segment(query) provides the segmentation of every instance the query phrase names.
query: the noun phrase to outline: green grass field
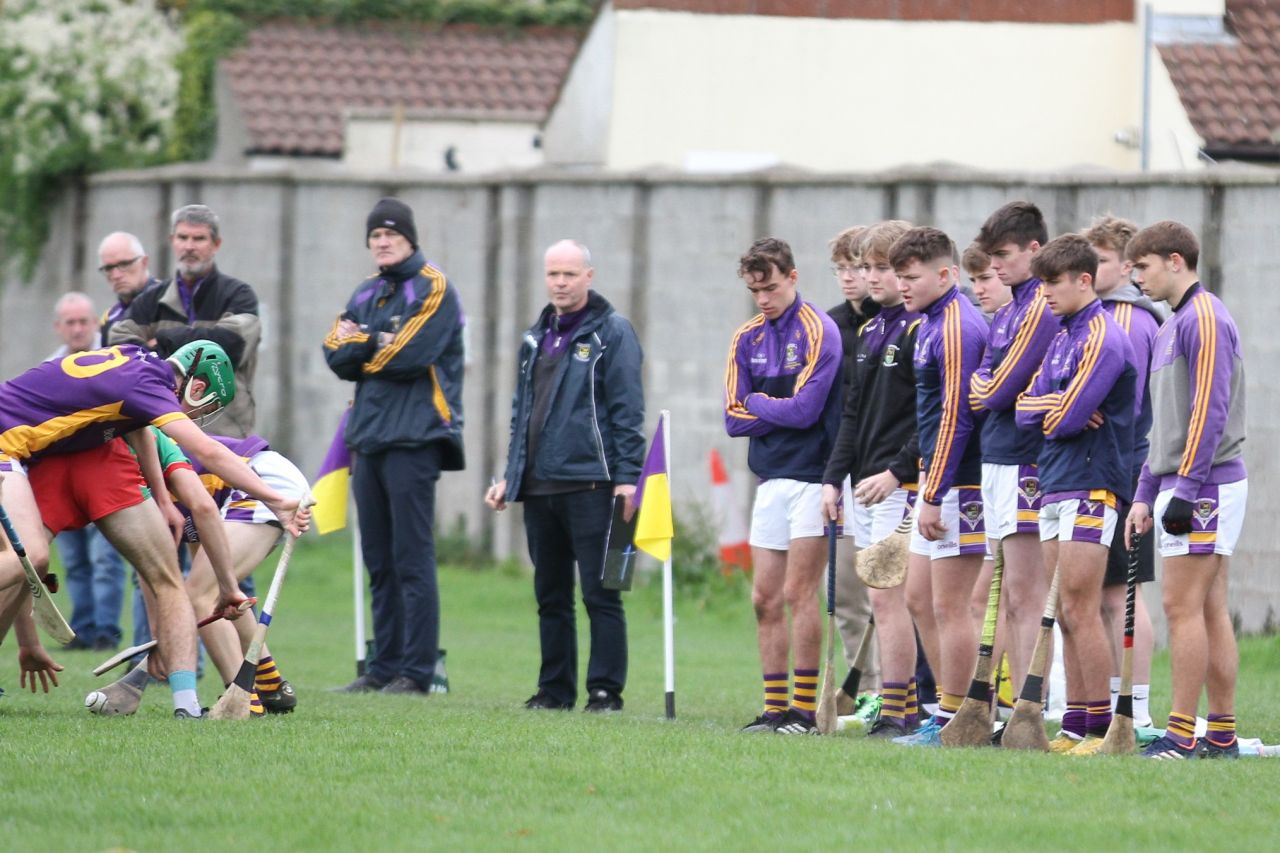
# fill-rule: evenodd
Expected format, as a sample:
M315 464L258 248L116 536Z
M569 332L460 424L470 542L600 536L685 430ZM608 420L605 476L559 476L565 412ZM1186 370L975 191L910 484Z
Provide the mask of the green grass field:
M270 638L274 652L301 697L297 714L255 722L183 724L172 720L167 690L153 687L136 717L99 719L81 706L101 652L57 653L66 670L61 687L49 696L19 694L12 640L0 658L0 779L0 837L10 850L308 850L457 848L506 849L822 849L851 844L866 848L1228 848L1268 846L1280 821L1280 799L1274 795L1280 763L1261 759L1170 764L1133 759L1077 758L984 751L914 750L849 737L795 738L738 735L735 729L758 712L758 679L750 605L740 589L677 602L677 721L663 720L660 594L656 585L628 594L631 677L622 715L523 711L519 705L534 691L538 657L531 583L516 571L444 569L441 581L451 695L426 697L345 696L326 690L353 678L349 540L311 537L299 545ZM1280 637L1243 641L1239 714L1244 734L1280 742L1276 672L1280 672ZM1163 720L1168 659L1157 659L1152 712ZM206 705L216 700L220 687L207 677L199 689Z

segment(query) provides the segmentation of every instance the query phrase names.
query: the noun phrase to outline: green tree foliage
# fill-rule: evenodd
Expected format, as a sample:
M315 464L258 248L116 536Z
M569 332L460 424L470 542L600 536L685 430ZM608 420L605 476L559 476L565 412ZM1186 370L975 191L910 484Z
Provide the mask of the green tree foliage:
M31 273L47 235L50 208L62 190L97 170L152 164L161 158L175 108L178 76L173 64L182 39L152 2L120 0L11 0L0 5L0 132L0 243L5 258L19 258L26 274Z

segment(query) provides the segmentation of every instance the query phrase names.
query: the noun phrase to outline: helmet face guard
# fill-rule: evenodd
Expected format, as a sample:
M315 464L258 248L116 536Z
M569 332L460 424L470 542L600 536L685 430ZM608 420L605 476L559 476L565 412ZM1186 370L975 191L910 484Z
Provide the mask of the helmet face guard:
M179 369L182 379L177 394L180 401L189 407L188 416L202 427L212 423L229 403L234 399L236 391L233 366L224 350L216 343L206 340L191 342L178 349L168 360ZM206 385L200 397L195 396L192 384L193 379L201 379Z

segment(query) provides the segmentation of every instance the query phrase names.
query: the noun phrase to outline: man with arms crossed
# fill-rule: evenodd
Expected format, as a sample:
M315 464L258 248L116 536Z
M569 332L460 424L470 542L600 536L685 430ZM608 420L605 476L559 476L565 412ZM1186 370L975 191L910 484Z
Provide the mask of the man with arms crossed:
M1125 258L1125 246L1138 230L1137 224L1108 214L1096 220L1083 234L1100 258L1094 287L1105 307L1129 336L1134 353L1136 380L1132 483L1135 490L1148 453L1152 411L1148 382L1152 350L1156 333L1168 312L1163 312L1130 281L1132 263ZM1121 523L1110 547L1102 597L1103 618L1112 646L1111 690L1113 710L1119 691L1127 590L1128 556ZM1132 699L1134 721L1137 726L1150 726L1149 697L1151 662L1154 644L1154 632L1144 595L1139 589L1135 596ZM1137 585L1154 581L1154 537L1141 537L1138 547ZM1122 503L1119 512L1120 519L1127 517L1129 503Z
M796 288L798 275L789 244L772 237L756 241L740 260L739 273L761 312L738 329L730 346L725 383L725 423L729 436L749 436L749 467L761 480L753 508L750 539L754 568L752 598L756 616L764 686L764 711L742 731L788 734L815 734L816 693L821 646L821 610L817 593L826 561L822 511L822 477L840 421L840 337L834 322L826 313L801 298ZM795 690L788 705L788 654L794 655ZM788 636L788 609L792 618Z
M894 741L911 745L938 746L940 730L960 706L976 661L977 628L968 603L986 551L981 492L981 450L973 412L967 400L971 377L980 362L988 328L979 310L959 291L954 244L945 233L931 227L916 227L892 244L890 259L907 309L925 314L918 332L914 358L918 439L923 462L908 576L907 602L918 625L936 618L937 636L932 640L922 630L921 638L942 690L938 714L917 732Z
M1112 717L1107 685L1110 669L1109 642L1100 616L1102 580L1117 521L1117 504L1130 495L1135 372L1129 337L1105 309L1092 288L1098 257L1084 237L1073 234L1054 239L1032 261L1032 269L1044 284L1044 294L1054 315L1063 318L1063 328L1054 338L1031 385L1017 400L1017 423L1024 429L1040 429L1045 439L1038 457L1043 496L1039 525L1046 563L1057 568L1060 592L1060 617L1067 668L1067 706L1085 706L1084 737L1069 750L1073 755L1093 754L1101 747Z
M893 221L873 226L864 237L863 256L867 264L870 296L881 310L860 329L835 446L823 477L823 509L828 522L835 522L843 509L842 485L851 474L856 484L851 518L845 520L858 548L866 548L890 536L914 507L919 468L919 450L916 438L915 378L912 367L919 315L907 310L887 255L894 242L911 227L908 223ZM888 738L907 734L918 720L915 698L916 639L903 585L891 588L868 590L880 641L878 650L883 681L880 714L867 731L870 737Z
M1228 563L1243 525L1248 486L1242 448L1245 437L1245 378L1238 330L1224 304L1200 283L1196 270L1200 246L1194 234L1183 224L1165 220L1139 231L1126 247L1126 257L1133 262L1137 283L1150 298L1170 304L1174 313L1156 335L1149 381L1154 413L1149 454L1128 520L1130 540L1159 524L1159 547L1163 560L1164 609L1168 621L1172 676L1172 701L1165 735L1148 746L1143 755L1156 758L1236 757L1238 753L1234 707L1238 653L1227 602ZM1208 691L1208 736L1197 745L1193 727L1201 689Z
M1034 255L1048 240L1044 217L1034 204L1018 200L1002 206L986 220L975 241L990 257L990 268L1011 291L1012 300L995 311L981 368L974 374L968 399L975 412L987 413L982 426L982 487L986 526L992 555L1002 546L1004 561L1003 585L1010 631L1006 643L1014 687L1020 689L1033 651L1048 586L1038 535L1041 492L1036 464L1042 439L1038 430L1020 429L1015 420L1015 400L1027 387L1059 327L1044 298L1040 281L1030 269Z

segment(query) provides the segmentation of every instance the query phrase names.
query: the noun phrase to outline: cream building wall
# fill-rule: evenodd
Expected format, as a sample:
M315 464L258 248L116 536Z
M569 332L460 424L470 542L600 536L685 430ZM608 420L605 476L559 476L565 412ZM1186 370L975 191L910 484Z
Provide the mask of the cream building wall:
M546 128L547 162L625 170L655 165L694 171L730 171L784 164L822 171L859 171L943 161L984 169L1038 170L1089 167L1130 171L1141 166L1138 148L1117 141L1117 133L1136 142L1142 119L1142 30L1140 21L1086 25L944 22L713 15L605 7L575 64ZM1190 126L1158 54L1152 66L1152 167L1177 170L1200 168L1196 154L1201 142Z
M343 165L358 171L388 170L394 168L409 168L430 172L446 172L445 154L451 147L460 172L481 173L509 169L533 168L543 163L542 149L534 144L541 134L537 120L496 120L491 117L446 116L436 117L407 116L399 125L385 115L363 116L356 114L348 117L345 128Z

